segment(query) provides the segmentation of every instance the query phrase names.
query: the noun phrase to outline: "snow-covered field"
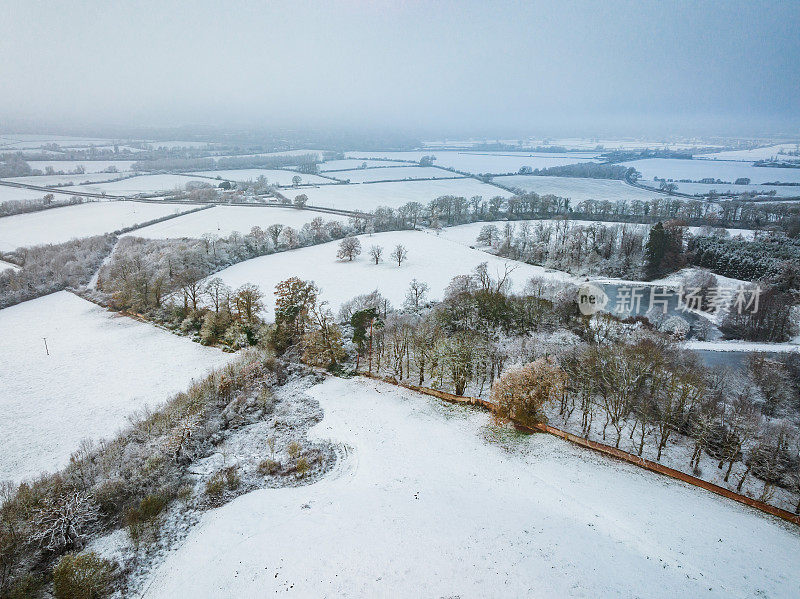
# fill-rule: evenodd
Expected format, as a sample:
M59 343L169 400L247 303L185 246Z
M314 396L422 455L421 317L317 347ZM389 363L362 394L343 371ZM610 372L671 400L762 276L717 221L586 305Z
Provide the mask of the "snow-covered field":
M381 206L397 208L409 202L417 202L424 204L444 195L450 195L466 197L481 196L487 200L496 196L509 197L511 194L497 187L483 183L471 178L456 179L365 184L337 185L322 186L318 188L303 188L301 192L309 196L308 205L359 211L369 211Z
M226 364L234 356L213 348L208 348L153 326L111 313L68 292L60 292L0 310L0 411L0 428L3 432L3 450L0 454L0 480L19 480L63 467L84 438L111 438L126 422L126 417L144 406L155 406L205 374L208 369ZM47 339L48 357L43 337Z
M100 173L112 166L116 167L119 172L130 171L131 166L134 162L129 160L111 161L106 161L100 160L96 161L86 160L54 160L50 161L29 161L29 166L33 169L42 171L44 173L48 166L52 167L56 172L62 171L68 173L75 170L77 166L82 166L86 173Z
M363 152L355 151L346 153L349 158L384 158L400 160L412 160L417 161L424 156L429 155L436 156L435 165L442 167L454 168L458 170L475 174L488 173L516 173L521 167L526 166L533 168L544 168L595 160L591 158L584 158L561 155L557 156L547 153L533 154L529 153L505 154L473 153L453 151L381 152Z
M19 183L40 186L61 186L72 183L76 185L89 182L105 182L125 176L125 173L109 173L89 172L91 173L64 175L47 175L9 178L3 180Z
M620 181L597 179L542 176L531 176L517 175L513 176L495 177L495 181L500 184L521 189L541 195L548 194L569 198L575 203L587 200L632 201L637 200L648 201L654 198L664 198L666 195L637 188Z
M800 157L783 154L780 154L781 151L796 151L798 148L798 144L792 143L786 143L746 150L734 150L708 154L700 154L695 157L713 160L724 160L751 161L775 159L793 161L800 161Z
M410 167L375 168L371 169L360 169L331 173L330 176L342 180L349 180L353 183L388 180L409 179L433 179L457 177L460 175L445 170L429 167Z
M162 174L155 175L141 175L120 181L90 185L74 186L75 190L83 190L94 193L104 193L129 196L141 193L166 192L185 189L186 184L190 182L207 183L213 186L215 182L201 178L182 175Z
M327 161L319 165L320 172L325 172L333 170L350 169L359 169L365 161L369 167L392 166L400 166L405 164L400 162L369 160L341 159L343 160L337 160Z
M9 201L26 201L31 200L40 199L48 192L37 190L32 190L1 185L0 186L0 202ZM75 195L79 195L78 191Z
M191 206L165 203L161 204L124 201L103 201L50 209L37 212L22 214L0 218L0 250L7 251L22 247L48 243L60 243L76 238L102 234L169 215L190 210Z
M415 278L430 285L429 299L440 299L453 276L470 273L479 263L488 262L491 275L503 274L505 265L515 269L510 277L519 289L532 277L541 277L563 280L573 280L569 275L518 262L508 261L422 231L398 231L359 236L363 254L351 262L338 261L336 257L339 242L333 242L260 257L236 264L216 274L234 288L247 283L257 284L265 295L265 318L272 320L275 286L281 281L293 276L315 281L321 289L321 299L329 302L334 312L345 302L357 295L371 292L377 289L396 306L401 306L410 283ZM408 251L408 260L398 267L389 256L397 244L403 244ZM372 244L384 247L383 262L375 266L366 253Z
M724 193L739 194L747 192L755 192L766 195L774 191L776 197L800 197L800 186L778 186L756 185L737 185L715 184L687 183L679 182L677 192L695 195L706 194L713 190L718 193ZM659 182L645 180L641 182L647 186L658 187Z
M385 384L359 379L331 379L307 391L320 402L326 417L309 435L342 444L345 453L337 469L315 485L254 491L204 515L180 547L171 552L147 584L146 599L272 596L316 597L796 597L798 532L794 527L707 492L583 450L548 435L523 436L495 428L486 413L450 405Z
M302 180L302 184L310 184L331 183L330 179L323 178L315 175L301 174L288 170L272 169L240 169L236 170L222 170L193 172L189 174L199 176L217 178L234 181L256 181L260 176L264 176L268 183L280 185L292 185L292 178L295 176L300 176ZM213 185L218 184L213 181L203 179L207 182Z
M334 221L347 222L347 217L307 210L298 210L290 208L267 207L223 206L216 206L211 208L159 223L135 231L129 234L139 237L158 239L190 237L201 238L206 232L224 237L235 231L246 234L256 225L264 229L272 224L280 224L298 229L315 218L319 217L326 221Z
M654 158L621 163L623 166L636 168L642 175L643 183L651 185L654 177L678 180L683 179L698 181L704 178L712 178L733 183L738 178L742 177L749 178L752 184L762 184L768 182L779 182L800 183L800 169L760 167L734 162L702 160L660 159Z

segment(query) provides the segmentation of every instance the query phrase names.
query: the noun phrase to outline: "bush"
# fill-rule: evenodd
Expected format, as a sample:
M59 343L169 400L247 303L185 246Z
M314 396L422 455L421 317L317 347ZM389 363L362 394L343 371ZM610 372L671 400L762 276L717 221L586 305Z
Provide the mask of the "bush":
M266 459L261 462L258 466L258 471L263 475L271 475L276 473L280 470L281 466L280 462L272 459Z
M208 481L207 480L205 491L212 499L217 499L223 494L226 489L233 490L239 487L241 480L237 470L236 465L216 471Z
M546 405L557 400L564 391L566 376L561 368L546 359L539 359L525 366L507 369L491 388L491 399L495 407L495 414L498 418L511 420L526 426L532 426L547 420L544 409Z
M302 446L297 442L293 442L288 445L287 450L290 457L296 459L300 454L302 450Z
M303 478L310 468L308 462L305 458L298 458L296 464L296 469L298 473Z
M145 535L151 538L155 537L157 530L158 517L166 506L168 502L168 497L158 494L150 494L141 501L139 506L128 511L126 515L126 524L131 539L137 544Z
M67 554L62 557L54 569L53 576L54 594L57 599L99 599L110 594L116 566L113 562L100 558L95 553L91 552L83 555Z

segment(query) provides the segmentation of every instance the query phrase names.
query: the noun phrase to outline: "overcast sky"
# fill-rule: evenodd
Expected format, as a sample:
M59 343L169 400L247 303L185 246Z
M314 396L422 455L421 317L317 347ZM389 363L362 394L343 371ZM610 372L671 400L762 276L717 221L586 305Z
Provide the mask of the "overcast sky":
M0 128L14 122L75 125L172 126L192 124L282 127L378 128L453 134L590 132L769 133L781 131L797 135L800 128L800 1L710 2L565 2L466 2L349 0L269 2L218 0L132 2L4 0L0 5Z

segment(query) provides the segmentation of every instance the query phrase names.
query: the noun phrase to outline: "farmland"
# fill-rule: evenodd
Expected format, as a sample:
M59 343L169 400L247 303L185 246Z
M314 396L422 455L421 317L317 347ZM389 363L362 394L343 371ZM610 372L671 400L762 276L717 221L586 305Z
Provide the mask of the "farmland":
M16 248L48 243L60 243L75 238L86 237L115 231L120 229L191 209L187 206L167 203L157 204L123 201L111 201L107 202L92 202L79 205L63 207L43 211L0 218L0 251L10 251Z
M67 292L57 293L0 310L0 329L6 333L0 337L0 424L4 432L4 451L0 457L0 479L20 480L63 467L82 439L110 438L125 424L129 415L147 406L154 407L213 367L223 365L231 356L212 348L206 348L153 326L114 314ZM47 339L47 354L43 338Z

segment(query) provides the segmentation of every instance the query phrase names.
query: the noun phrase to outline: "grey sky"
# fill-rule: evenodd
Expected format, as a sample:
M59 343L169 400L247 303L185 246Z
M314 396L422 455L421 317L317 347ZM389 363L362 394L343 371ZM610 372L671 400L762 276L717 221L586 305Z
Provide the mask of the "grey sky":
M440 133L542 132L699 132L798 133L800 122L800 2L486 2L378 2L365 0L340 2L262 2L248 1L138 2L5 0L0 8L0 128L12 122L175 126L189 124L398 129Z

